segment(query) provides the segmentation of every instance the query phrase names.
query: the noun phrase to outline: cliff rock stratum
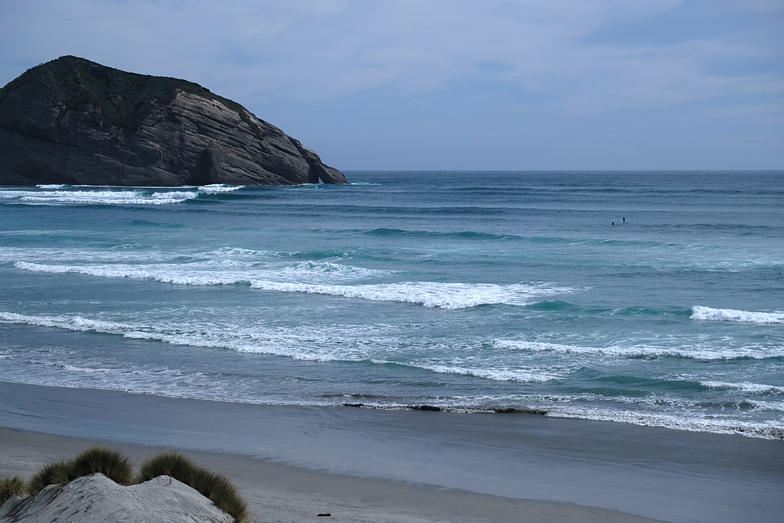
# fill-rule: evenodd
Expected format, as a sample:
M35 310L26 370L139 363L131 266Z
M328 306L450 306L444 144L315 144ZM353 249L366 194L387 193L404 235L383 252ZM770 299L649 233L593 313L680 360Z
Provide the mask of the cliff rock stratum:
M238 103L219 96L194 83L178 79L128 73L73 56L66 56L30 69L0 90L0 185L70 184L75 185L169 186L216 184L249 185L284 185L313 183L348 184L343 173L322 163L318 155L276 127L258 118Z

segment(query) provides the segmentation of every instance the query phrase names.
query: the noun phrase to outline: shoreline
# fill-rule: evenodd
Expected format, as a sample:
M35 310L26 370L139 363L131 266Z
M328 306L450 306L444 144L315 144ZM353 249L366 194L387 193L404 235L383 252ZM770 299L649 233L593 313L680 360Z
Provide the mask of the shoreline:
M125 450L136 464L156 449L177 448L202 464L227 475L248 498L257 519L267 521L298 521L325 511L346 521L537 521L644 521L644 517L670 521L777 521L784 507L784 444L780 441L523 414L465 414L418 411L381 411L343 407L305 407L257 405L180 399L93 389L72 389L0 382L0 474L28 476L45 462L69 457L95 441Z

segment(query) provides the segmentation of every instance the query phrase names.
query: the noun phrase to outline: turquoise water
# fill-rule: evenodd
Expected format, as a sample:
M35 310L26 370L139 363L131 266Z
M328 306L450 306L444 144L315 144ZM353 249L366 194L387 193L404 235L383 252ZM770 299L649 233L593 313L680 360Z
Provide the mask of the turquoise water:
M784 173L573 172L349 172L350 186L129 188L52 186L0 187L0 380L251 403L324 405L342 404L380 408L428 407L456 411L525 412L784 439Z

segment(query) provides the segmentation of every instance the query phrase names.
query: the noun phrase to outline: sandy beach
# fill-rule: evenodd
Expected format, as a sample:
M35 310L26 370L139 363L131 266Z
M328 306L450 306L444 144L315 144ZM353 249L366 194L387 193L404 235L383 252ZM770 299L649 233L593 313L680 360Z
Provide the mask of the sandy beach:
M779 441L641 427L626 424L550 418L536 415L462 414L408 411L384 411L344 407L301 407L256 405L189 400L97 390L44 387L0 382L0 474L28 476L43 463L70 457L93 443L107 444L123 450L136 463L162 449L178 448L201 464L229 476L240 488L258 521L305 521L330 512L332 521L424 522L429 521L645 521L649 518L674 522L777 521L784 506L784 444Z

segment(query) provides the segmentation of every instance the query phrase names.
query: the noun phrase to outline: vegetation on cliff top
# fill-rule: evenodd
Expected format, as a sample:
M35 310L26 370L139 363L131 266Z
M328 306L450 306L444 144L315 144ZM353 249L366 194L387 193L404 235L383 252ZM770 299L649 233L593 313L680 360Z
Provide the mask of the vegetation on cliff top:
M132 132L138 128L142 122L158 106L164 106L172 102L179 90L220 102L243 115L245 110L237 103L214 94L200 85L184 80L131 73L108 67L75 56L65 56L29 69L0 90L0 104L10 92L28 82L35 81L43 85L54 99L67 109L82 110L91 106L95 116L103 126L113 126Z

